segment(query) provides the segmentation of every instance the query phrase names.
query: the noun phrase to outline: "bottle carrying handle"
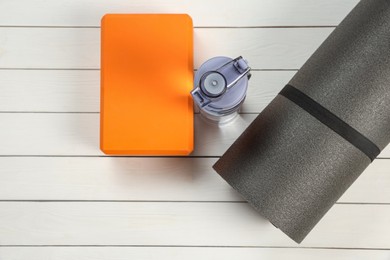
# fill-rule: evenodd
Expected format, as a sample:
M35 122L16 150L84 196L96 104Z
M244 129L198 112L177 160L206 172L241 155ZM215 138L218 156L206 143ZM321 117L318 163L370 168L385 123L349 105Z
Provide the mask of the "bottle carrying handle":
M250 77L249 73L251 69L246 61L240 56L226 63L221 66L216 70L207 72L203 74L197 87L192 90L191 93L195 102L201 107L205 107L212 102L219 99L228 91L232 88L244 77L248 75L248 79ZM232 64L233 66L239 74L235 78L229 82L227 82L226 77L221 72L225 68ZM218 87L218 92L214 92L208 91L204 84L206 82L210 82L210 79L216 86L219 81L223 81L223 85ZM218 82L214 79L217 78Z

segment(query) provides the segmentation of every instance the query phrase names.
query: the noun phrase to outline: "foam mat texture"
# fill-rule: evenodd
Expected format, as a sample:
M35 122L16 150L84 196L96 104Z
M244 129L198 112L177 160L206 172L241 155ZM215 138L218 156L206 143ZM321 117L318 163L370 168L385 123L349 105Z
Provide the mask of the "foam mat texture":
M284 96L278 95L260 114L213 167L237 191L261 214L295 241L300 243L346 190L359 176L371 162L364 153ZM382 150L390 141L390 0L363 0L358 4L303 66L289 83L329 110L369 139Z

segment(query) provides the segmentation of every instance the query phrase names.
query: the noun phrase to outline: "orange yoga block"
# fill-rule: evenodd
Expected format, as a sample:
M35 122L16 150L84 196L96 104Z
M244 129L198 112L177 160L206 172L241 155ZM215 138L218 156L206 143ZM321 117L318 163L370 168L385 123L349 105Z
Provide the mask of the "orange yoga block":
M102 18L101 29L101 89L100 148L104 153L112 155L136 155L143 156L166 155L187 155L193 151L193 104L190 92L193 88L193 27L191 18L184 14L107 14Z

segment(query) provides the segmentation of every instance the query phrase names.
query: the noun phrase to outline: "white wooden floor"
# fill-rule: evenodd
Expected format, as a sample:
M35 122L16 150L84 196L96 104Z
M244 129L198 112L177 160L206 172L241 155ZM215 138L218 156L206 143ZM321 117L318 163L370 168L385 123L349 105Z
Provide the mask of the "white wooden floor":
M386 149L321 221L301 245L297 245L255 212L211 169L212 165L284 85L359 0L199 0L193 1L171 0L0 0L0 259L28 259L32 260L53 259L194 259L238 259L243 260L266 259L276 260L283 259L390 259L390 146ZM122 158L105 157L99 150L99 81L100 17L107 12L126 13L189 13L193 18L195 27L195 68L207 59L219 55L234 56L243 55L255 69L241 118L229 127L219 129L204 123L195 115L196 149L190 158Z

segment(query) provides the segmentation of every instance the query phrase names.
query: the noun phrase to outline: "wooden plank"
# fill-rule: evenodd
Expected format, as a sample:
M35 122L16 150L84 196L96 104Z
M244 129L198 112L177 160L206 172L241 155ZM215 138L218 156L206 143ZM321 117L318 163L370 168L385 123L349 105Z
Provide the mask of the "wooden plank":
M1 91L0 100L0 111L29 111L52 112L99 112L100 108L100 71L78 70L0 70L0 87Z
M151 245L172 246L285 246L294 247L298 245L253 210L248 204L238 203L166 203L137 202L127 203L55 202L46 203L0 202L0 240L3 245ZM390 248L390 205L349 205L345 204L334 206L300 246L308 247L373 248Z
M0 115L0 155L104 155L99 149L99 114L45 114L35 113L31 114L21 113L4 113ZM192 155L200 156L220 156L232 143L249 123L254 119L256 115L246 115L238 119L228 127L224 128L220 128L216 125L201 120L200 115L195 115L195 150Z
M99 150L99 114L52 114L30 113L0 113L0 155L91 155L95 156L104 154ZM257 114L243 114L228 126L222 127L205 121L199 115L195 115L195 148L192 156L221 156L255 118ZM381 153L380 158L390 158L390 145Z
M28 111L51 112L99 112L100 108L100 71L78 70L0 70L0 83L2 95L0 95L0 111ZM249 86L247 97L241 111L243 113L259 113L277 94L296 72L294 71L253 71Z
M336 26L358 2L358 0L329 0L325 1L319 0L306 1L302 0L248 0L237 2L233 0L216 0L212 1L202 0L185 2L178 0L150 0L146 3L142 0L127 1L123 0L111 0L109 4L103 0L66 1L24 0L15 1L9 0L1 0L0 5L0 25L15 26L99 26L101 17L106 13L187 13L192 16L195 26L319 26Z
M298 69L309 57L331 32L334 28L220 28L216 29L210 28L195 29L194 36L195 45L194 50L194 62L196 69L203 62L212 57L220 55L234 57L241 55L247 58L254 69ZM70 69L98 69L100 65L100 28L0 28L0 68L42 68L59 69L63 68Z
M3 186L0 190L0 200L78 200L167 201L245 201L211 168L217 159L213 158L113 158L109 157L97 158L72 158L0 157L0 182ZM375 160L340 199L341 203L390 203L390 159Z
M140 260L152 259L189 260L213 260L217 259L232 260L256 260L260 259L275 260L285 259L296 260L312 260L314 255L316 260L365 260L386 259L390 258L390 251L383 250L333 249L311 249L289 248L208 248L148 247L55 247L35 247L31 248L19 247L2 247L0 250L0 258L10 260L24 260L28 257L29 260L53 259L58 260L67 260L71 259L86 260L104 260L108 259L121 260L135 259Z

